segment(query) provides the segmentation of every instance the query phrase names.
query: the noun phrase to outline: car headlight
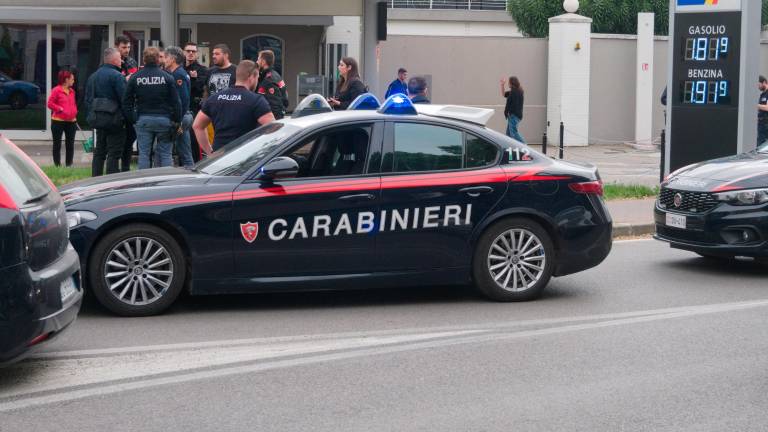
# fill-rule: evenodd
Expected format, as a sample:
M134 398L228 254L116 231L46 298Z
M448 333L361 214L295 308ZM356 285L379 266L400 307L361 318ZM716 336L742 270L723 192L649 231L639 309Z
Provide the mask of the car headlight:
M87 211L67 211L67 220L69 229L72 229L82 224L96 219L98 217L94 213Z
M746 190L736 190L713 194L718 201L729 203L733 205L753 205L762 204L768 202L768 189L750 189Z

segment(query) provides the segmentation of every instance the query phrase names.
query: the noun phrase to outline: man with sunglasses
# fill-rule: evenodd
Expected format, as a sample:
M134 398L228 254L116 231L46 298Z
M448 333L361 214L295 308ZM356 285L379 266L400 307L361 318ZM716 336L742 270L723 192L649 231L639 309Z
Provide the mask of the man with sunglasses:
M190 109L194 118L200 109L204 95L205 88L208 78L208 69L198 62L198 45L194 42L188 42L184 47L184 51L186 59L184 69L189 73L191 88ZM194 133L190 133L192 154L195 163L201 159L201 153L200 148Z

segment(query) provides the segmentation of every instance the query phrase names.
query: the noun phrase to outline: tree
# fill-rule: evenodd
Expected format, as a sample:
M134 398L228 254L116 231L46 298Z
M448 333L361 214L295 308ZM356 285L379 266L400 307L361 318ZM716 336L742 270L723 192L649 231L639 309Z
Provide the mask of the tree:
M580 0L579 14L593 18L592 31L596 33L636 34L637 14L641 12L655 12L655 30L657 35L668 35L669 0ZM565 13L562 7L563 0L507 0L507 9L524 35L531 37L546 37L548 33L548 18ZM762 25L768 24L768 0L762 0Z

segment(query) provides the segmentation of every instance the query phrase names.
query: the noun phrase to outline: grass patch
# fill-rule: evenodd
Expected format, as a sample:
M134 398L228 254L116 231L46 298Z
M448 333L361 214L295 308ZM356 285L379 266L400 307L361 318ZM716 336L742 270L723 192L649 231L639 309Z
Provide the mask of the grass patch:
M42 166L41 168L45 173L57 187L82 179L91 177L91 167L66 167L62 166L58 167L54 166Z
M613 183L604 185L604 198L607 200L630 199L638 199L654 197L658 195L659 189L658 187L651 187L639 185L629 185Z

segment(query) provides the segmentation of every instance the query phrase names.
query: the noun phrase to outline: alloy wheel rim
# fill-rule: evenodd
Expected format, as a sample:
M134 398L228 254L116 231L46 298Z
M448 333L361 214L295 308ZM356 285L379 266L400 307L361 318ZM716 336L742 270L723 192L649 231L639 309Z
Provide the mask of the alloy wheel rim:
M514 292L520 292L531 288L542 278L546 264L546 255L540 239L533 233L525 229L511 229L500 234L492 243L488 253L487 262L488 270L495 283L504 290Z
M146 237L134 237L121 241L110 250L104 268L104 279L109 291L118 301L134 306L146 306L162 298L173 282L173 262L167 249L157 241Z

